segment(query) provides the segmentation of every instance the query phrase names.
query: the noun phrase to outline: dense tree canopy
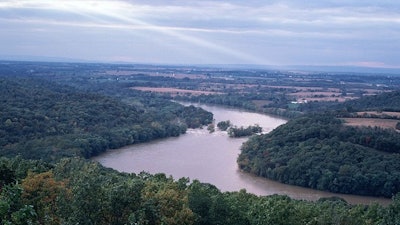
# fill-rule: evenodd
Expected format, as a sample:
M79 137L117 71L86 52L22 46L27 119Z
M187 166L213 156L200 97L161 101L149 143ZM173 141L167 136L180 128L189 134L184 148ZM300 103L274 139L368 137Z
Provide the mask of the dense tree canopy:
M236 192L220 192L215 186L195 180L191 182L186 178L175 180L162 174L153 175L146 173L134 174L120 173L103 167L96 163L90 162L75 158L63 159L55 164L45 164L38 161L26 160L19 158L8 159L0 157L0 163L14 174L15 180L5 185L0 191L0 224L7 224L108 224L161 224L214 225L221 224L246 225L269 224L273 225L338 224L354 225L367 224L398 224L399 219L400 197L395 197L393 203L386 207L375 205L366 206L360 205L350 205L340 199L322 199L316 202L294 200L286 196L274 196L258 197L243 190Z
M360 99L349 101L343 104L343 106L347 109L351 111L362 111L366 110L381 111L387 111L400 112L400 91L392 91L394 92L390 92L379 94L380 95L367 96Z
M262 127L256 124L256 125L246 127L241 127L233 126L228 129L228 135L231 137L237 137L250 136L254 134L257 134L262 132Z
M80 156L89 157L109 149L116 148L135 143L148 141L153 139L171 136L177 136L186 131L187 127L194 128L209 124L212 120L212 114L194 106L183 107L179 104L156 98L152 99L153 103L149 103L149 98L145 97L145 103L140 103L141 96L137 96L137 103L142 105L137 107L123 102L114 98L92 93L86 93L67 86L60 85L43 79L26 77L24 78L0 78L0 99L2 106L0 113L0 155L21 155L26 158L54 160L61 157L70 156ZM152 104L157 104L157 108L153 108Z
M253 137L242 146L242 151L238 159L239 166L243 170L286 183L335 192L382 196L390 197L400 191L400 157L399 153L400 145L400 134L394 130L375 128L345 126L340 120L325 114L313 114L292 120L276 129L269 134Z

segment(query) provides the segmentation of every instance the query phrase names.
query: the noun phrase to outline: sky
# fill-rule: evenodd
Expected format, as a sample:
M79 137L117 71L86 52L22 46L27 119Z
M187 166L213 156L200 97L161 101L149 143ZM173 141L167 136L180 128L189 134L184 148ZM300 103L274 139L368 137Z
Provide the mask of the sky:
M272 0L268 1L252 0L245 1L159 0L94 1L90 0L1 0L0 5L0 56L11 57L37 56L76 59L88 61L177 64L246 64L282 66L291 65L336 66L355 66L385 68L400 68L400 0L300 0L284 1Z

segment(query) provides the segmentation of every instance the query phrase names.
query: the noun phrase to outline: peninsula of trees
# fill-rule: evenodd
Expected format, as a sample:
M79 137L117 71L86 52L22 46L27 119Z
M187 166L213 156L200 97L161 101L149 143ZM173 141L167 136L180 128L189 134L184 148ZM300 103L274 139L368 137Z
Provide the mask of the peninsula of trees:
M54 83L42 78L20 77L3 77L0 81L0 100L2 104L2 111L0 115L0 136L1 156L14 156L19 155L29 159L55 160L65 157L73 157L77 156L89 158L107 150L133 144L171 136L177 136L186 132L186 128L196 128L209 124L212 120L212 114L194 106L185 107L179 104L162 99L138 94L134 96L135 100L134 104L127 104L113 97L80 91L75 88Z
M342 120L330 114L311 114L291 120L286 124L279 127L268 134L253 137L242 146L242 151L238 159L239 166L242 170L285 183L322 190L341 193L368 195L391 197L400 191L400 133L394 130L371 127L354 127L346 125Z

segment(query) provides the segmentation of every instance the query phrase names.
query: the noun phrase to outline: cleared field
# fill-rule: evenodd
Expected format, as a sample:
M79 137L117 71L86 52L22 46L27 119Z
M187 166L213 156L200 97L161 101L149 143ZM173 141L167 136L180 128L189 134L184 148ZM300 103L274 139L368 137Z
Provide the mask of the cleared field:
M343 102L347 100L354 99L355 97L346 96L342 96L341 93L332 91L299 91L299 92L287 94L290 96L294 96L298 102L309 101L307 102L316 101L334 101Z
M155 76L170 77L180 79L186 78L193 79L205 79L208 77L207 76L203 74L187 73L161 72L152 72L137 70L108 70L104 73L108 75L125 76L130 75L141 74L149 76Z
M356 99L356 97L305 97L303 98L297 98L297 101L301 102L305 100L308 102L316 101L321 102L333 101L342 102L349 100Z
M369 118L368 118L342 118L344 119L346 123L344 124L351 126L366 126L386 128L395 129L397 123L400 122L400 120L390 119Z
M290 86L286 86L282 85L282 86L271 85L267 85L264 87L277 88L281 88L294 90L301 91L314 91L329 92L340 93L340 89L336 88L332 88L314 87Z
M147 91L161 93L168 93L174 96L179 95L199 95L203 94L205 95L220 94L222 93L216 92L208 91L190 90L174 88L167 88L149 87L132 87L132 89L143 91Z
M153 76L157 76L170 77L178 79L188 78L191 79L206 79L207 77L207 76L202 74L184 73L146 73L146 75Z
M121 70L123 71L117 70L109 70L105 71L105 74L109 75L124 76L131 75L136 73L136 71L128 70Z
M364 116L364 117L367 116L376 116L380 117L387 116L400 118L400 112L390 112L384 111L380 112L372 111L364 111L362 112L357 112L357 115Z
M354 99L357 97L347 96L343 96L340 89L336 88L329 88L311 87L307 87L277 86L273 86L276 88L282 87L280 88L295 89L296 91L297 92L289 93L288 96L291 96L295 98L297 102L305 102L305 101L309 102L318 101L318 102L331 101L343 102L349 100Z

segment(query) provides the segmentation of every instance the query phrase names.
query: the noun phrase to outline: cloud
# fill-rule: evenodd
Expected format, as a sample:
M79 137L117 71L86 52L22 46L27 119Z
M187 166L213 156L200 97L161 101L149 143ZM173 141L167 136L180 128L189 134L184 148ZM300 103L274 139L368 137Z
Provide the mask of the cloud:
M39 39L47 40L49 47L38 45L36 49L49 49L47 54L56 54L50 49L58 49L57 54L62 53L62 46L57 46L59 40L70 41L69 45L78 48L81 43L88 43L80 39L90 40L90 45L98 46L107 42L107 52L102 52L102 58L140 58L140 55L147 55L147 58L171 63L175 60L183 60L187 62L197 62L201 60L219 63L254 63L295 64L304 63L308 64L352 61L353 62L376 62L384 61L388 64L400 64L393 58L399 58L400 43L400 4L395 1L346 1L342 0L336 1L258 1L254 0L244 1L140 1L48 0L0 1L0 26L7 29L7 33L0 37L0 41L7 41L9 51L13 51L13 45L37 43L42 43ZM158 46L159 51L174 51L174 58L160 53L152 46ZM100 51L93 48L92 53L86 52L87 57L96 58ZM123 55L115 51L122 50L127 54ZM128 46L130 51L124 49L123 46ZM21 32L25 36L17 36ZM15 43L10 42L14 37Z

